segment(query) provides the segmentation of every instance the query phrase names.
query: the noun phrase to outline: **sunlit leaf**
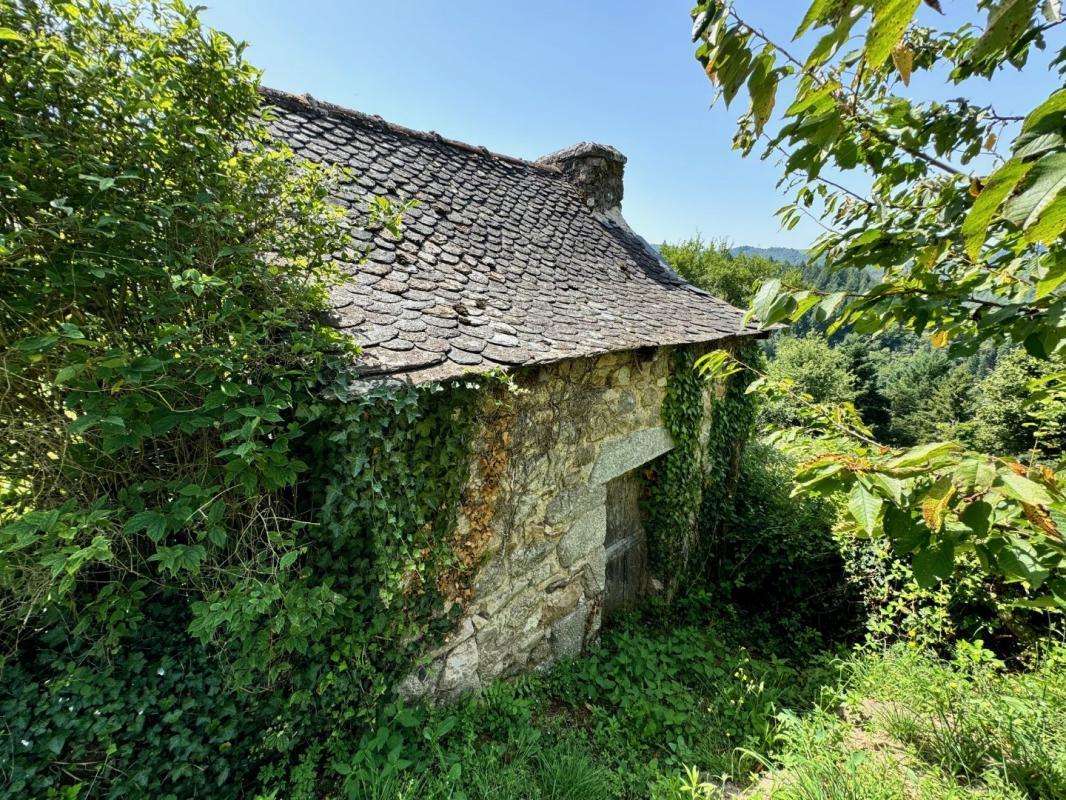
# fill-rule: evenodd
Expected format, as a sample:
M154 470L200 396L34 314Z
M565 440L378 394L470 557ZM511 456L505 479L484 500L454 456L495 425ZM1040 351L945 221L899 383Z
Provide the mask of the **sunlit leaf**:
M833 5L833 0L813 0L805 14L793 36L793 40L800 38L813 24L821 19L824 15Z
M874 18L867 35L865 53L868 64L875 69L882 65L899 43L906 29L917 10L920 0L878 0L874 5Z
M899 73L904 85L909 85L914 63L914 51L905 45L900 45L893 48L891 54L893 63Z
M965 243L966 250L971 258L977 258L987 235L988 228L997 210L1031 168L1032 164L1012 159L991 175L962 223L961 230Z
M1010 537L1006 546L1001 549L997 555L997 560L1000 566L1008 576L1012 576L1022 579L1033 589L1038 589L1048 577L1050 573L1040 562L1039 557L1031 545L1019 537Z
M878 527L880 513L883 503L882 499L868 491L862 484L857 482L853 487L849 495L848 504L849 512L861 529L872 535Z
M1053 499L1046 487L1027 478L1008 471L1000 474L1000 489L1007 495L1021 502L1036 505L1048 506L1052 503Z
M1003 215L1026 230L1037 226L1043 214L1066 187L1066 151L1048 155L1035 162L1027 176L1027 183L1016 196L1012 197L1003 205ZM1051 227L1050 221L1046 229Z
M778 81L775 66L776 62L774 48L767 46L758 56L748 81L748 87L751 100L752 112L756 133L760 133L768 122L774 107Z
M951 480L945 477L938 480L928 489L924 492L921 502L921 508L924 521L931 531L936 532L944 526L944 519L951 501L955 494L955 487Z
M1035 298L1039 300L1055 291L1061 285L1066 281L1066 258L1061 258L1052 263L1044 277L1039 280L1036 287Z
M957 445L950 442L935 442L914 447L888 462L887 466L891 469L903 469L926 464L956 449Z
M1029 26L1038 0L1002 0L991 9L985 31L975 46L972 57L975 61L979 61L992 54L1004 49L1017 40Z

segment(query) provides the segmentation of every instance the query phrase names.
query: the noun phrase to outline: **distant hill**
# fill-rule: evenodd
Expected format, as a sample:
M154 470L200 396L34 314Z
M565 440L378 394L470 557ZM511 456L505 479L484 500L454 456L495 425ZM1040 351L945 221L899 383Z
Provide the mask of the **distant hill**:
M737 246L730 248L730 252L735 255L755 255L794 265L802 265L806 262L808 257L806 251L792 248L775 247Z

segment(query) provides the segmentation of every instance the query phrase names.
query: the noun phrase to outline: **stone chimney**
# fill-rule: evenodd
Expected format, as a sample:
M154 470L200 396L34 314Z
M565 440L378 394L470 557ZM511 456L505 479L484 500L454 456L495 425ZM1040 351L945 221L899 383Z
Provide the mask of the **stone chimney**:
M587 142L582 142L538 159L537 164L557 166L566 178L582 192L590 209L595 212L604 213L620 209L623 193L623 175L626 156L611 146Z

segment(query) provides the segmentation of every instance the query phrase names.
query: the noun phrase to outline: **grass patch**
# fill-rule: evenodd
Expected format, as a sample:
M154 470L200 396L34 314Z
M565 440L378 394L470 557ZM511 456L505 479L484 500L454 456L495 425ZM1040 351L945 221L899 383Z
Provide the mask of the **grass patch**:
M979 644L962 644L951 662L905 647L854 656L847 661L847 678L838 688L838 698L803 716L787 712L779 716L775 747L762 759L773 775L750 796L787 800L918 798L922 800L951 800L961 798L1062 800L1066 795L1066 645L1047 643L1031 657L1029 670L1009 671Z
M953 662L903 647L877 652L814 652L802 657L786 646L754 649L736 632L752 631L751 640L769 641L757 623L727 610L698 605L680 619L650 610L606 634L589 654L550 671L492 685L481 696L444 709L394 704L384 709L377 728L355 747L346 762L334 765L344 777L342 796L356 800L487 800L491 798L705 800L732 796L768 800L961 800L969 798L988 800L1061 799L1066 781L1066 645L1049 645L1033 656L1028 671L1009 671L980 646L961 646Z

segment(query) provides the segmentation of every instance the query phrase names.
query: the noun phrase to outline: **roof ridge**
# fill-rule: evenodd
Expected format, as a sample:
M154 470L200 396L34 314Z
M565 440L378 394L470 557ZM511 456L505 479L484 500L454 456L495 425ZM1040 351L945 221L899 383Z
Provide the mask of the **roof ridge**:
M258 93L271 102L344 117L366 126L394 132L398 134L431 142L446 145L491 158L528 167L544 172L558 175L562 172L556 165L529 160L492 151L483 146L474 145L445 137L433 131L421 131L390 122L377 115L371 115L343 106L329 102L318 100L309 94L300 95L260 85Z

